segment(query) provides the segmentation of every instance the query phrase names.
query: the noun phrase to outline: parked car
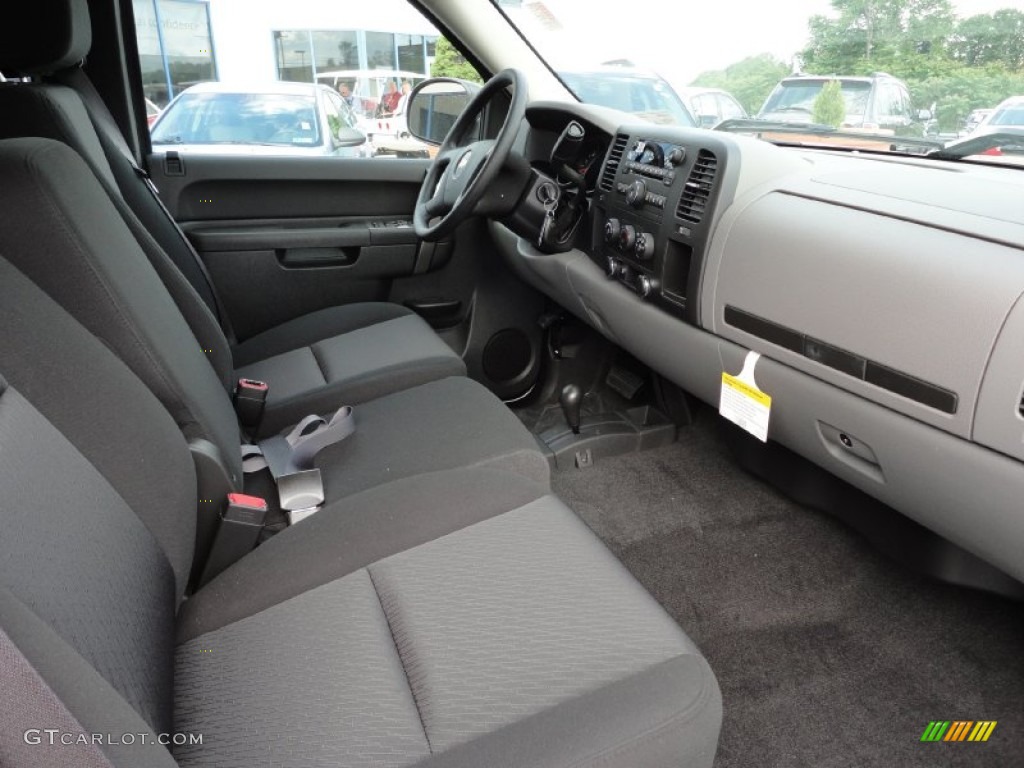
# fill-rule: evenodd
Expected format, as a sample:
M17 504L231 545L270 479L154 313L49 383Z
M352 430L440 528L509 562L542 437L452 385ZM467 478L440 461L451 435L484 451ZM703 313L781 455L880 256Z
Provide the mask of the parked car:
M607 66L584 71L559 71L558 75L574 94L583 102L617 109L654 123L695 127L697 123L691 113L680 98L668 83L656 74L635 68L618 66Z
M879 72L869 76L858 77L846 76L794 75L783 79L770 94L757 115L758 119L798 123L813 122L815 101L826 83L833 80L839 81L847 113L839 128L879 132L889 132L899 135L924 135L923 121L931 117L927 110L914 113L908 87L903 81L888 74Z
M976 109L969 113L959 134L960 137L966 136L978 128L994 110L992 109Z
M372 148L365 134L357 128L357 119L353 111L337 93L323 85L281 82L254 86L212 82L198 84L183 91L166 107L152 127L152 143L156 151L172 148L179 152L202 153L368 156L372 155Z
M408 128L405 110L408 95L402 93L405 84L414 85L426 78L423 74L407 71L375 68L358 70L334 70L317 73L317 80L336 89L343 83L350 88L352 109L357 119L357 127L364 133L371 144L374 156L395 157L429 157L429 146L411 137ZM381 97L386 91L388 81L399 84L400 98L395 112L384 112Z
M147 125L151 128L160 115L162 110L157 104L148 98L144 98L147 118Z
M677 94L681 97L700 126L710 128L722 121L728 119L743 119L748 117L748 113L735 97L722 89L698 87L675 88Z
M1003 101L982 121L979 127L992 128L1017 127L1024 127L1024 96L1014 96Z

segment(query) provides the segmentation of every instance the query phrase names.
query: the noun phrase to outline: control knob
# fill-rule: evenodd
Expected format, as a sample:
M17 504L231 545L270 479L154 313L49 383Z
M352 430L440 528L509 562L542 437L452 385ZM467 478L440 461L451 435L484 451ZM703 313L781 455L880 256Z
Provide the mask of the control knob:
M679 147L675 147L667 154L667 162L673 167L681 165L685 158L685 153L683 149Z
M604 228L604 238L607 243L614 243L618 242L621 227L618 218L611 218L606 221Z
M645 202L645 198L647 191L646 185L642 180L638 180L630 184L626 192L626 199L628 204L636 208L642 208Z
M617 279L624 276L624 265L620 260L610 256L607 260L606 269L607 277L610 279Z
M648 298L654 293L657 287L657 280L646 275L641 275L636 279L635 287L637 294L642 298Z
M626 224L622 226L619 233L619 245L622 251L628 252L634 249L636 241L636 232L634 226Z
M648 260L653 257L655 250L655 240L654 235L646 232L641 232L637 234L634 249L636 257L640 260Z

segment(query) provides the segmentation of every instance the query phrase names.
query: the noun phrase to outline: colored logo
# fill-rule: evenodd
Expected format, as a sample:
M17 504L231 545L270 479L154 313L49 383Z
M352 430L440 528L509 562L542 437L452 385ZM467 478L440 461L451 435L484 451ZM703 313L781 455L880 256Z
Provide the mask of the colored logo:
M930 721L921 736L920 741L925 742L965 742L984 742L988 740L997 725L997 721Z

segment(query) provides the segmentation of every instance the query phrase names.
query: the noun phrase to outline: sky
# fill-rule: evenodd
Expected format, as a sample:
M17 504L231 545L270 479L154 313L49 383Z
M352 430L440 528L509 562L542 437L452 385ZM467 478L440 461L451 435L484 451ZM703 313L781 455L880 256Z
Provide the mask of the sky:
M703 70L723 68L750 55L767 52L787 62L807 43L807 20L814 14L829 14L831 7L828 0L709 0L543 0L548 8L571 34L567 37L572 41L561 49L567 57L590 63L621 57L655 70L675 85L686 85ZM961 17L1008 7L1024 8L1024 0L953 0L954 8ZM628 7L628 13L618 19L616 8ZM525 7L532 0L522 0Z

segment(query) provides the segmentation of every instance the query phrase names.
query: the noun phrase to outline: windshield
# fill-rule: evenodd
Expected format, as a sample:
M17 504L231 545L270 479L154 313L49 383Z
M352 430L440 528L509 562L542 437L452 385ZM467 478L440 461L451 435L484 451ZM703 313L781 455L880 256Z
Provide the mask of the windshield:
M263 93L186 92L170 104L154 127L152 134L152 144L259 144L275 146L315 146L321 143L315 97L302 95Z
M660 78L625 72L606 71L590 73L558 72L559 76L581 101L622 110L649 121L662 124L675 124L695 127L695 122L677 95L666 82Z
M813 118L815 104L828 80L819 79L807 81L788 81L780 84L766 101L759 116L768 116L775 112L784 113L800 112ZM862 118L865 112L871 87L870 82L856 81L840 81L840 92L843 100L845 115L844 122L850 122Z
M994 113L991 118L989 124L995 126L1024 126L1024 103L1013 106L1004 108Z
M672 106L652 109L636 79L653 78L675 96L691 87L719 89L735 99L749 114L780 128L781 135L730 119L713 125L715 129L741 131L770 140L806 143L867 149L873 138L879 151L929 151L963 139L977 124L967 119L977 110L991 110L1010 97L1024 96L1024 1L1015 0L789 0L783 3L755 3L750 0L719 0L713 3L671 3L655 0L491 0L581 101L613 107L638 118L692 123ZM1007 109L995 124L1020 125L1022 108Z

